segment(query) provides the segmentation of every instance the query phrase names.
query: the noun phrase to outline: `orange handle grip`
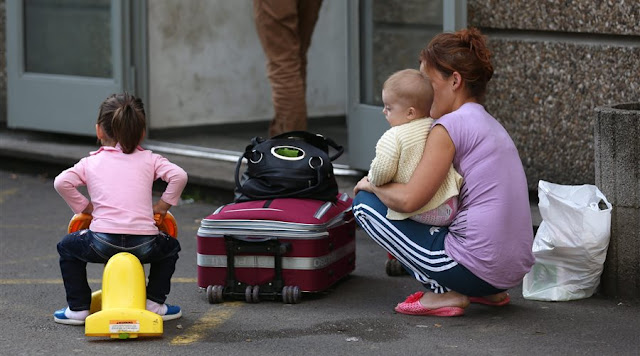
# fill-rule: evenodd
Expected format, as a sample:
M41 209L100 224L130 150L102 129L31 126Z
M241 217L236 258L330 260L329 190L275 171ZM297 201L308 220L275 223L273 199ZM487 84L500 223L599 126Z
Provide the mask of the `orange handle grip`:
M171 236L171 237L176 238L178 233L177 223L174 216L168 211L164 219L159 224L158 222L160 217L159 213L154 215L154 219L159 230L164 232ZM88 214L79 213L74 215L71 219L68 226L68 233L72 233L79 230L88 229L92 220L92 216Z

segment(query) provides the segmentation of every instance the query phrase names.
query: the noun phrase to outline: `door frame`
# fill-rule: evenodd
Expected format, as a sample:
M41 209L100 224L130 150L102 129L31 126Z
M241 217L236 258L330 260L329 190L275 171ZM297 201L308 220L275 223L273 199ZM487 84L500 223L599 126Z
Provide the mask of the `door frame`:
M102 78L26 72L24 58L25 49L24 28L24 0L6 1L7 77L7 127L11 128L89 136L95 136L94 123L96 119L99 105L109 94L124 91L135 93L144 100L147 98L147 57L146 0L139 1L129 0L111 0L110 38L111 48L112 78Z
M370 58L373 52L372 34L373 30L373 23L372 0L348 1L347 15L348 20L347 29L348 42L347 51L348 68L347 101L346 111L347 119L349 157L349 164L351 168L367 171L375 155L375 145L380 136L388 129L388 125L382 113L382 107L363 103L361 101L362 88L367 91L374 90L372 82L373 68L369 61L361 63L361 52ZM466 26L467 18L467 0L443 0L443 32L451 32ZM361 13L360 8L361 4L364 6ZM364 72L366 77L361 77Z

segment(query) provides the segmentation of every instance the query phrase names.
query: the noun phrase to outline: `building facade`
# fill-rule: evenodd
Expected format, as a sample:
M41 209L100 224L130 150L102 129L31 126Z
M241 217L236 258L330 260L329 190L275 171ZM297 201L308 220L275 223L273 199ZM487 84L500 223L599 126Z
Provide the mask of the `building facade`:
M493 52L494 76L489 85L485 106L507 129L518 147L531 189L535 190L540 179L562 184L594 184L593 124L595 107L640 100L640 3L636 1L547 1L463 0L465 22L482 30L488 37ZM272 114L269 86L264 69L264 59L251 17L251 2L154 0L147 2L145 14L147 99L152 129L268 120ZM325 0L309 54L308 98L310 115L316 117L349 115L349 86L358 85L360 97L356 100L374 108L380 105L380 87L385 77L397 70L408 67L417 68L418 53L443 26L443 9L450 1L412 0L363 0L358 2L358 12L348 11L349 2ZM0 121L7 122L7 87L5 33L5 0L0 0L0 55ZM353 46L357 46L362 64L358 83L349 82L351 75L347 64ZM346 33L354 21L358 22L359 44L349 40ZM375 137L379 132L361 132Z

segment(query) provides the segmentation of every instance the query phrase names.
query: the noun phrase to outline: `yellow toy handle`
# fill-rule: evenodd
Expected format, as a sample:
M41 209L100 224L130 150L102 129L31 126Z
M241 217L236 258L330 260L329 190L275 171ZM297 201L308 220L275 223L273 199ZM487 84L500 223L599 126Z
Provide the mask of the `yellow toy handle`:
M154 215L154 219L159 230L164 232L173 238L177 238L178 232L177 223L174 216L168 211L163 220L158 224L160 217L159 213ZM88 229L90 225L92 218L91 214L78 213L73 216L69 223L68 228L68 233L72 233L79 230Z

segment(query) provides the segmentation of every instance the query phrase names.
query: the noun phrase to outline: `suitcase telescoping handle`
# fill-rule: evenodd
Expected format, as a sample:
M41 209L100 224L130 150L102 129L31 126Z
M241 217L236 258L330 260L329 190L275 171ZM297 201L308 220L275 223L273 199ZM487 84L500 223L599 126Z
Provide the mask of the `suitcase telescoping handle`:
M273 237L266 236L258 237L251 236L233 235L233 239L242 241L251 242L262 242L272 240L277 240L277 238Z
M284 285L282 256L291 251L291 243L285 243L281 242L276 239L266 239L262 241L237 239L237 236L231 236L225 235L225 246L227 257L227 267L226 286L223 288L222 293L219 297L220 302L224 296L247 300L249 302L258 302L261 296L270 299L276 299L283 296L283 291L287 289ZM236 254L269 254L274 256L274 276L272 280L264 284L257 286L252 286L242 282L237 279L235 267L235 260ZM284 298L284 302L295 303L299 302L299 293L295 296L291 295Z
M234 242L227 245L233 251L227 250L228 257L229 256L238 252L247 253L256 253L278 255L283 255L291 250L291 243L287 242L280 242L277 238L265 237L256 237L256 238L245 236L234 235L233 237L225 237Z

